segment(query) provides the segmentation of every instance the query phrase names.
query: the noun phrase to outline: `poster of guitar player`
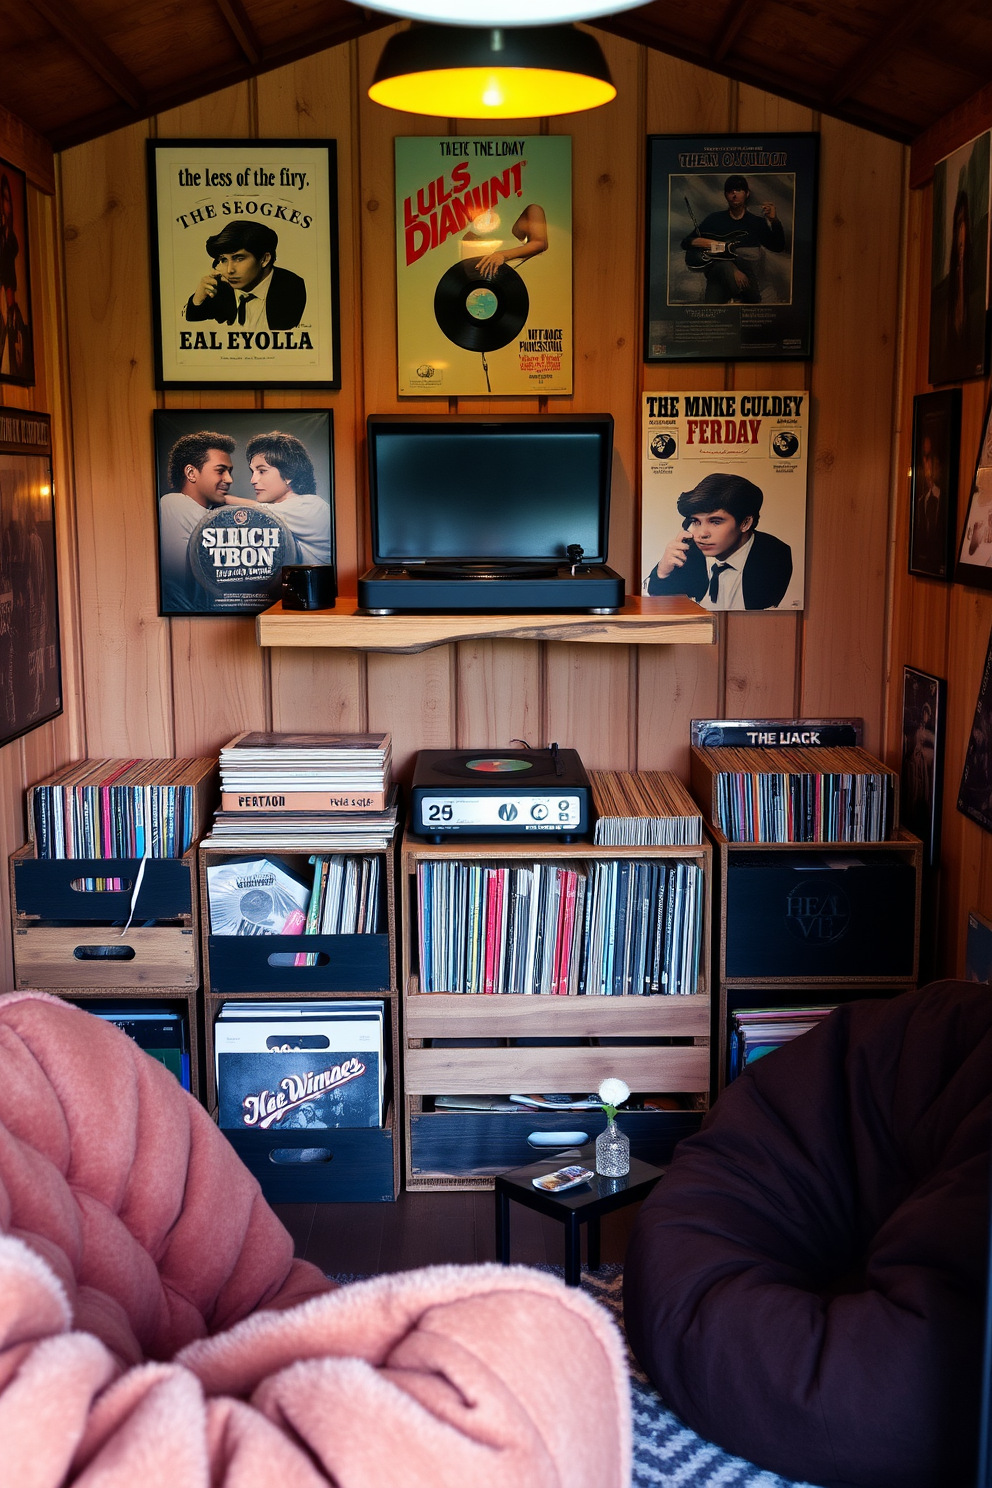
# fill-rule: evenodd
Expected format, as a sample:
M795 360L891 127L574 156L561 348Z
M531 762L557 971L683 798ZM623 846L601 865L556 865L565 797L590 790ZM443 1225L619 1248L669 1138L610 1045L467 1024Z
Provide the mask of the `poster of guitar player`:
M812 357L815 239L819 135L808 134L651 136L648 141L645 358L646 362L731 360L806 360Z
M571 141L569 136L398 137L395 141L398 387L400 397L570 394L572 390L572 274Z

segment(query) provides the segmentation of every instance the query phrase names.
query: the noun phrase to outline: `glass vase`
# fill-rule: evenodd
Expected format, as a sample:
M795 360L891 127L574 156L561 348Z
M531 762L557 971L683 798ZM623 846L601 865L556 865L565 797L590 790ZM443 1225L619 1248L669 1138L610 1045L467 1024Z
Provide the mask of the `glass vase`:
M607 1126L596 1138L596 1173L608 1177L620 1177L628 1174L630 1167L630 1145L628 1136L619 1129L614 1119L608 1119Z

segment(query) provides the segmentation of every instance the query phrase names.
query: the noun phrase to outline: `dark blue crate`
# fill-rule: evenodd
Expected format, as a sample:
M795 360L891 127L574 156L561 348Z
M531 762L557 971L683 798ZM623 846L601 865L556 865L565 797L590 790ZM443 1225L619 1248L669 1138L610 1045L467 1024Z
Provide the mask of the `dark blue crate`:
M390 938L384 934L328 936L209 936L208 941L209 986L212 993L229 994L249 991L261 995L268 993L296 993L302 995L344 992L381 992L390 990ZM315 952L327 958L326 964L306 967L270 965L270 956L296 953Z
M392 1126L384 1128L293 1129L281 1132L223 1130L242 1161L258 1179L267 1202L280 1203L389 1202L394 1201L394 1136ZM274 1160L273 1155L299 1150L326 1154L316 1161L288 1162Z

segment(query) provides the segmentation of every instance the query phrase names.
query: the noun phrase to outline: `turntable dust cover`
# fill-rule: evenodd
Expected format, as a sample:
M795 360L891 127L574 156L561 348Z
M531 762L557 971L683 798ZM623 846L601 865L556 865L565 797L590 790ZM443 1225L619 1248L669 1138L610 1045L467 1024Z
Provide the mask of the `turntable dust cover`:
M571 138L496 135L473 137L402 137L395 140L398 364L399 396L538 395L572 393L572 267Z

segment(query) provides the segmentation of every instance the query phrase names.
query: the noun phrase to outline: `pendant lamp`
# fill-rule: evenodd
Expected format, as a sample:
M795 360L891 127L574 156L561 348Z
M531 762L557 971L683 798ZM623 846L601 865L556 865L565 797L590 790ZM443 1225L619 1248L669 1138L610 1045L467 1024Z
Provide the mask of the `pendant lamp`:
M592 19L634 8L642 4L644 0L468 0L403 0L377 0L374 10L413 20L479 27L505 27L545 25Z
M494 119L543 117L588 109L610 102L616 95L603 52L593 36L570 25L499 28L415 24L387 41L368 92L371 100L393 109L448 118Z

